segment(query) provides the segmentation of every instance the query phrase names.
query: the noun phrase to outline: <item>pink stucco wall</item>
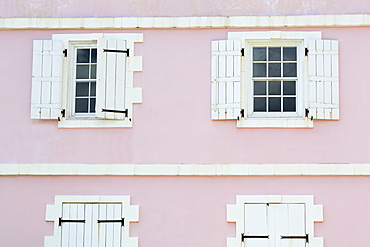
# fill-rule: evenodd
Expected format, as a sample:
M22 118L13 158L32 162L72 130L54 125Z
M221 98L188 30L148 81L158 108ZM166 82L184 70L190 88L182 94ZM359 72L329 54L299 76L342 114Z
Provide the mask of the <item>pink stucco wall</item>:
M370 27L334 28L288 29L283 30L322 30L323 38L340 40L340 103L341 117L339 121L321 121L315 120L313 129L236 129L236 121L211 121L210 116L210 45L212 40L227 39L227 31L240 31L248 29L233 30L219 29L177 30L115 30L110 32L143 32L144 42L136 45L136 54L143 56L143 71L135 74L134 85L143 89L143 103L134 105L133 115L134 127L127 129L58 129L56 121L30 119L31 72L32 62L32 41L36 39L51 39L52 33L65 33L102 32L102 30L4 30L0 31L0 66L1 70L0 125L0 163L207 163L365 163L370 161L370 131L367 111L370 101L368 94L370 90L368 62L370 51L366 49L370 35Z
M326 247L343 246L354 246L361 247L368 246L370 235L365 233L370 227L367 211L370 206L370 201L365 199L369 196L370 177L210 177L108 177L55 177L20 176L16 177L1 177L0 182L0 213L1 217L0 232L0 247L42 247L44 236L53 235L53 222L45 222L45 212L46 204L54 204L54 195L131 195L131 204L140 205L139 223L131 223L130 235L139 238L139 246L184 247L192 246L203 247L226 247L226 237L235 237L235 224L226 222L226 204L235 204L235 196L239 194L270 194L315 195L315 204L322 204L324 208L324 223L315 223L315 235L324 237L324 243Z
M260 1L246 0L184 0L180 1L170 0L128 0L124 1L118 0L93 1L81 0L76 1L66 0L51 1L39 0L3 0L0 4L0 17L98 17L131 16L215 16L250 15L285 15L328 14L350 14L369 13L370 9L370 0L355 0L351 1L343 0L308 0L304 1L300 0L264 0Z

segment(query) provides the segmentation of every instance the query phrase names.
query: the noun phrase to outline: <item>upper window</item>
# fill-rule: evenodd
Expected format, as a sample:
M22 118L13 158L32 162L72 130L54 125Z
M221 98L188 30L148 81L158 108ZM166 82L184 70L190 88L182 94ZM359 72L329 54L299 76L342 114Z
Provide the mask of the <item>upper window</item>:
M338 41L321 40L321 33L317 32L236 32L229 34L229 40L212 42L212 119L218 120L225 119L238 119L238 127L296 127L301 128L313 126L313 119L339 119L338 62Z
M33 72L31 106L31 119L59 119L59 127L132 127L132 103L141 103L141 88L133 88L133 72L141 71L142 65L141 57L134 56L134 42L142 42L142 34L131 34L54 34L52 40L34 40Z

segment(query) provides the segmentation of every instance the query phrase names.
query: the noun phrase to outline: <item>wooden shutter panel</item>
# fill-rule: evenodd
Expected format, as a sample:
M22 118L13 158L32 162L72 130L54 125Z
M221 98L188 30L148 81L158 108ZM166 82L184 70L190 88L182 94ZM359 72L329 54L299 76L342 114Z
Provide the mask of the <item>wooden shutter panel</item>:
M85 228L86 223L80 222L66 222L61 224L61 247L77 247L84 246ZM62 220L85 220L85 204L67 204L63 204L62 213Z
M271 237L269 231L268 222L269 218L268 215L267 204L245 204L244 209L245 210L244 215L245 219L244 228L244 246L253 247L268 247L271 240ZM268 236L268 238L265 237Z
M126 110L125 105L126 67L126 60L127 54L122 52L104 52L104 50L116 50L123 51L127 49L125 40L118 40L98 39L98 78L96 112L96 117L107 119L124 119L127 115L123 113L106 112L102 112L103 109L122 111Z
M98 223L98 235L99 247L112 246L120 246L121 240L121 230L122 224L118 222L109 222L105 223ZM99 213L98 220L122 220L122 204L99 204Z
M58 40L35 40L33 44L33 57L32 80L31 109L31 119L59 119L61 112L62 70L63 55L62 51L63 47L63 42Z
M309 93L309 116L311 116L315 119L338 120L339 118L339 93L338 48L338 41L332 40L309 40L308 50L309 48L308 57Z
M287 247L306 247L306 240L304 237L306 236L305 217L305 204L279 204L275 206L275 225L279 225L278 233L276 237L277 241L281 243L276 246Z
M240 40L221 40L219 41L212 41L212 54L211 87L212 95L211 93L212 103L211 116L213 120L230 119L237 119L240 113L240 93L241 55Z

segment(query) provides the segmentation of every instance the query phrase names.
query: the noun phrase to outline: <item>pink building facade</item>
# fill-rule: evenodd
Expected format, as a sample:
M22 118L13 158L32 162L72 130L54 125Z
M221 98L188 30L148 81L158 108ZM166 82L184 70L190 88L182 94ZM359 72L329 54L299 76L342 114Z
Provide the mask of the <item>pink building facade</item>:
M369 241L370 216L367 212L370 202L370 129L366 112L370 105L367 60L370 54L367 48L370 32L370 2L365 0L326 2L311 0L306 3L299 1L125 1L100 1L92 4L86 1L59 1L55 3L36 0L0 3L1 96L0 187L0 247L77 247L81 246L142 247L151 246L280 247L367 246Z

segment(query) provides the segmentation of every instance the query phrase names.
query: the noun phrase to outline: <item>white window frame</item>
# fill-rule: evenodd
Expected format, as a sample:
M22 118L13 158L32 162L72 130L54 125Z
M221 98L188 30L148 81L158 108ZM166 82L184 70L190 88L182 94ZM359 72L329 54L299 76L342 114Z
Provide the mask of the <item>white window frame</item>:
M314 237L314 222L323 222L323 205L314 205L314 199L313 195L236 195L236 204L227 204L227 222L236 222L236 237L227 238L227 247L236 247L245 246L241 236L244 234L245 228L245 220L244 216L245 204L259 204L263 203L278 204L304 204L305 206L306 233L308 234L308 238L309 246L314 247L323 247L323 237Z
M61 226L59 226L59 218L62 217L63 203L79 203L83 204L100 203L113 203L122 204L122 218L124 218L124 225L121 229L121 237L122 235L121 243L120 247L138 247L138 237L129 237L130 222L139 222L139 205L130 205L130 196L88 196L66 195L56 195L55 198L55 203L52 205L46 205L46 221L50 221L54 222L54 236L46 236L44 240L44 247L59 247L61 244Z

